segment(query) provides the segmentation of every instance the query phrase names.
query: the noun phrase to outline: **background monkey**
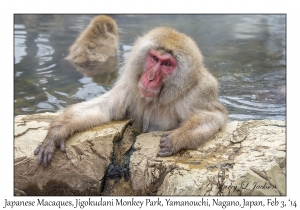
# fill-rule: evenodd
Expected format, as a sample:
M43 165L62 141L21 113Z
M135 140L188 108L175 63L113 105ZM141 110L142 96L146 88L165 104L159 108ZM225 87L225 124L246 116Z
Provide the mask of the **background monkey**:
M118 73L118 69L119 69L117 52L118 42L118 30L117 25L114 19L108 16L104 15L100 15L93 18L93 19L84 31L80 35L69 49L69 55L62 62L67 69L70 65L72 65L71 69L74 69L79 72L88 77L92 77L94 82L99 83L103 85L112 85Z
M94 18L87 27L80 35L73 44L70 48L69 55L65 58L83 67L86 65L89 65L94 62L103 62L107 60L110 56L116 56L117 49L118 43L118 30L117 25L114 19L108 16L104 15L99 15Z
M52 122L45 140L37 147L34 153L38 156L38 163L44 162L45 167L51 161L55 147L60 147L61 151L65 151L65 141L72 134L109 121L127 118L133 119L133 128L144 132L158 130L168 131L162 135L158 156L169 156L183 149L195 149L215 134L227 122L227 111L218 100L218 86L217 81L207 70L203 65L201 52L194 41L186 35L171 28L159 27L150 31L136 41L129 56L125 60L124 71L112 89L106 93L92 100L73 105L68 108Z

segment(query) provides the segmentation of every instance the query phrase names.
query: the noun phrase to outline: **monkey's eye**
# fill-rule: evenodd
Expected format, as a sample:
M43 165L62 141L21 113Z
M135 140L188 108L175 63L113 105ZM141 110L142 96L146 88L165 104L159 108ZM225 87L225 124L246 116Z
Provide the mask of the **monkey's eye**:
M170 67L171 65L172 64L168 61L167 60L164 64L165 66Z
M155 56L153 56L153 59L157 62L158 62L158 58Z

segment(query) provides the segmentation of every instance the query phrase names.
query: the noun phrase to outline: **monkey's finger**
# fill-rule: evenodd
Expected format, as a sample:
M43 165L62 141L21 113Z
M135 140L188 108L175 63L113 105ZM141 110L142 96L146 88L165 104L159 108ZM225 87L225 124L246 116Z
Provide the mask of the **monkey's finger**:
M61 141L60 144L60 149L63 153L64 152L66 151L65 146L65 141Z
M49 147L48 149L49 146L45 149L43 159L44 164L45 168L47 166L49 161L48 162L48 157L51 152L49 152Z
M173 153L166 148L164 148L160 150L157 154L159 156L164 157L171 156Z
M52 159L52 158L55 148L54 146L50 146L50 145L46 148L44 156L44 163L45 165L45 161L47 161L47 165ZM46 157L46 160L45 159Z
M162 147L168 147L169 145L169 143L167 139L161 139L160 144L159 146Z
M44 148L40 148L38 155L38 164L40 164L42 162L44 154Z
M48 163L48 155L44 154L44 159L43 160L45 168L46 167Z
M39 145L34 151L34 155L40 154L39 153L40 149L42 145L42 143L40 144Z
M54 153L49 153L47 159L48 163L52 160L53 154Z
M166 137L162 137L160 141L160 145L158 146L163 147L171 148L172 147L172 143L169 137L167 135Z

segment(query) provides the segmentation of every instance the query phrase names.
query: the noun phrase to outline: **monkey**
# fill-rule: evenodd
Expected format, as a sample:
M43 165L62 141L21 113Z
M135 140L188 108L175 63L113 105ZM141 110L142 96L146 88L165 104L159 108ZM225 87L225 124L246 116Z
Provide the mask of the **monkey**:
M164 131L160 140L159 149L157 156L162 157L171 156L182 150L191 149L196 149L214 135L227 123L227 109L218 101L218 81L204 66L201 52L194 40L185 34L168 27L157 27L147 32L141 37L137 38L129 55L125 60L123 72L111 90L96 98L70 106L50 124L48 132L44 140L34 151L39 163L43 162L45 166L51 161L55 148L59 147L64 153L66 139L76 132L84 130L103 123L107 123L113 120L131 119L133 128L138 131L147 132L159 130Z
M90 66L94 63L98 64L105 61L112 56L116 56L117 52L118 40L118 28L115 20L108 16L104 15L100 15L93 18L93 19L87 27L79 36L76 40L71 46L69 50L69 55L65 58L71 61L83 68Z
M103 14L98 16L94 17L90 23L71 46L69 49L69 54L66 58L61 61L65 66L93 79L93 81L99 83L103 85L112 85L118 71L118 59L117 55L118 39L118 29L116 21L112 18Z

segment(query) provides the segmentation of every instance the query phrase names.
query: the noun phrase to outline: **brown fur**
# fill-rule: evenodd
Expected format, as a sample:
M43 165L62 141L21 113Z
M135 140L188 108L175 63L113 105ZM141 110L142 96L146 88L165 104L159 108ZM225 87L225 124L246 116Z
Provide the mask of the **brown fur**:
M114 19L108 16L104 15L99 15L94 18L87 27L80 35L74 43L70 48L70 53L66 59L70 60L77 64L83 65L87 65L94 62L103 62L107 60L111 56L115 56L117 51L118 41L118 30L117 25Z
M112 89L103 95L90 101L80 103L71 106L64 111L64 113L56 118L51 125L47 136L43 143L35 150L35 154L38 154L38 161L47 165L51 159L55 146L65 150L64 144L67 138L75 132L84 130L93 126L113 120L128 118L133 119L133 124L136 129L145 132L157 130L163 130L168 131L161 137L159 156L169 156L183 149L195 149L214 135L227 122L227 110L218 102L218 86L217 81L207 70L203 65L201 52L194 41L186 35L171 28L158 27L150 31L136 41L130 54L125 62L125 68L123 73ZM167 52L173 56L177 62L177 66L173 73L164 79L162 88L159 95L154 98L146 98L141 95L138 88L138 84L141 76L145 70L145 59L148 53L152 49Z

